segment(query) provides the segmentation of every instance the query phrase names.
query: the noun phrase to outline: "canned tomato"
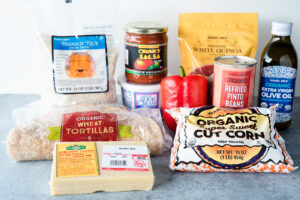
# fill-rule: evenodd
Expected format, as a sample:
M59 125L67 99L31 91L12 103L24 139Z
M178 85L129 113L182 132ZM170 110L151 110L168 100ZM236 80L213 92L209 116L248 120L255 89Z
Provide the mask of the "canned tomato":
M252 58L244 56L221 56L216 58L215 57L214 68L213 93L213 105L228 108L242 108L251 107L253 102L254 89L255 81L255 76L256 60Z

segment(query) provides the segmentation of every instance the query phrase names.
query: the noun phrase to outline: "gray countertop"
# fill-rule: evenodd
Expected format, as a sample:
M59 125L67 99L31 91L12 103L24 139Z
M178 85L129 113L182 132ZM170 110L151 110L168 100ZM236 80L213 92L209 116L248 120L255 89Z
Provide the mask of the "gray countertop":
M38 99L38 95L0 95L0 103L1 107L0 118L0 139L1 143L0 148L0 200L6 200L15 199L19 200L48 199L100 199L104 200L119 199L137 199L141 200L146 199L202 199L206 200L215 199L273 199L271 200L295 199L300 200L300 170L296 170L290 174L273 174L251 173L203 173L173 172L168 167L169 155L151 158L155 176L155 183L153 191L145 192L139 191L112 193L100 192L92 194L78 195L58 196L54 197L50 195L50 188L49 183L52 161L37 161L16 163L10 159L6 152L6 147L5 142L8 132L16 125L11 114L12 110ZM298 97L295 102L293 121L291 127L284 131L280 132L286 142L287 148L296 166L300 166L300 98Z

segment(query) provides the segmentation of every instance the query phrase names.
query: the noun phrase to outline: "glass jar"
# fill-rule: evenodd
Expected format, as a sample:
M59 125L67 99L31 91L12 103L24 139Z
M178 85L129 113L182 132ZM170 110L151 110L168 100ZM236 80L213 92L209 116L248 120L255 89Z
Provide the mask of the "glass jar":
M168 40L167 33L168 28L164 25L160 23L154 22L134 22L126 25L125 28L126 33L125 38L125 74L127 81L139 84L150 84L159 83L167 74L167 44Z

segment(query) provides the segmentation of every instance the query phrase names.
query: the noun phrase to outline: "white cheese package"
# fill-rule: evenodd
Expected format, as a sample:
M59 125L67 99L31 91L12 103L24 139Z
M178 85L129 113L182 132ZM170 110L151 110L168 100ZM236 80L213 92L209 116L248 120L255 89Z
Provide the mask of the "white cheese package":
M117 103L114 74L119 53L115 25L116 19L114 18L118 1L105 1L105 6L103 6L104 1L90 0L83 1L79 0L68 1L62 0L34 0L25 2L33 20L36 30L36 38L37 53L40 59L40 64L42 85L41 96L45 104L52 105L88 104L105 103Z
M60 195L75 194L92 193L100 191L115 192L137 190L151 190L154 183L154 177L149 154L146 143L139 141L115 141L113 142L70 142L56 143L54 153L51 178L50 183L52 195Z
M275 108L259 108L255 107L251 108L234 110L211 106L206 107L190 108L175 108L168 111L177 122L177 126L176 133L172 149L169 167L173 170L183 171L204 172L260 172L289 173L296 169L291 158L286 149L284 141L277 131L274 127L276 116Z
M150 112L145 109L139 111L139 113L129 110L123 106L114 104L82 105L77 105L58 107L46 107L40 102L36 102L32 104L18 109L13 112L13 115L16 120L16 127L12 129L8 135L7 142L8 153L12 159L16 161L52 159L52 153L55 142L59 141L63 142L100 141L145 141L148 147L151 155L159 155L166 151L170 151L170 147L172 143L171 136L164 130L160 116L159 109Z

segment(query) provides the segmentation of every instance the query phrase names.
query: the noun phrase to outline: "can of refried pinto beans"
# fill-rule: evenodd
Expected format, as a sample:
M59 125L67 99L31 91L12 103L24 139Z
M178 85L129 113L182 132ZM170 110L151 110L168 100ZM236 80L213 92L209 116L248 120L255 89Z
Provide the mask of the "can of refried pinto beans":
M243 56L221 56L216 58L215 57L214 66L213 95L213 105L221 107L230 108L242 108L251 107L253 102L254 89L255 83L255 70L257 62L255 59L249 57Z

